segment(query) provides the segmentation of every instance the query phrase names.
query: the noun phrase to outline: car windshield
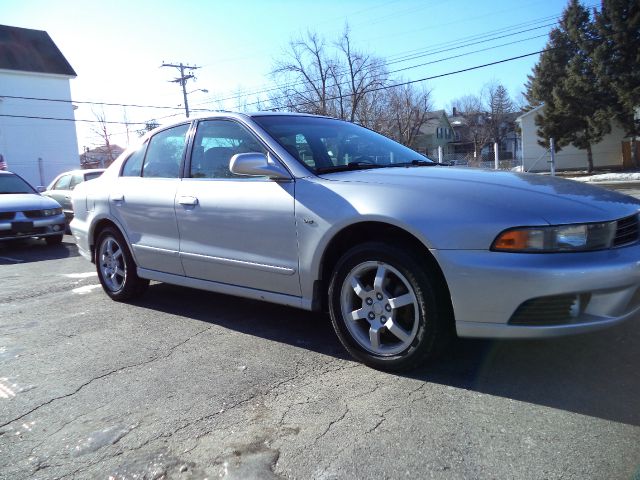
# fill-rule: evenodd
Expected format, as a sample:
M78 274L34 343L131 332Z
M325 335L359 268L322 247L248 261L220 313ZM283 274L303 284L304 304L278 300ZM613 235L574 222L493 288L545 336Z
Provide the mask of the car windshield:
M13 174L6 175L0 175L0 194L8 194L37 193L28 183L18 176Z
M276 115L272 116L257 116L253 119L295 158L312 171L317 174L346 170L390 167L410 165L438 165L426 157L373 131L345 121L320 117Z

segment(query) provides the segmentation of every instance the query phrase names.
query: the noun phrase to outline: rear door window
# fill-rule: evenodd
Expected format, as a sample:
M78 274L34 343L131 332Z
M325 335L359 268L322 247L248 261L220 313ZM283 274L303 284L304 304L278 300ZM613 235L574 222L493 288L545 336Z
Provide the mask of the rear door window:
M186 141L186 134L189 128L189 124L183 124L160 132L153 136L149 143L142 170L142 177L163 178L178 178L180 174L180 168L184 152Z
M137 150L132 153L126 160L122 170L121 176L128 177L137 177L141 176L143 162L146 150L146 143Z

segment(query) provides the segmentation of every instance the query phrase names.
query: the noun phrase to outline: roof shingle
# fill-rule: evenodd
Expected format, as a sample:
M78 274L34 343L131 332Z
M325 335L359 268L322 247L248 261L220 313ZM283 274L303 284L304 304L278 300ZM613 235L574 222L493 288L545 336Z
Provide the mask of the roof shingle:
M0 25L0 69L42 73L66 75L75 77L76 73L64 56L50 37L47 32L4 25Z

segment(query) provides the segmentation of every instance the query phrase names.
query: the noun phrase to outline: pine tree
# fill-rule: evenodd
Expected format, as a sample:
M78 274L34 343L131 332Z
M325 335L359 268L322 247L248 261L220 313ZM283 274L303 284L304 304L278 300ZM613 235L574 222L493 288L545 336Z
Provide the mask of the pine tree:
M617 120L632 139L632 153L635 165L640 166L639 160L636 156L635 137L640 135L640 104L640 2L636 0L602 0L601 12L596 12L595 24L601 40L593 52L596 74L599 82L615 95L615 100L612 104L612 108Z
M601 141L604 135L611 131L609 113L611 98L596 80L594 62L590 54L594 51L598 41L597 33L590 19L589 11L576 0L571 0L563 13L559 27L552 30L546 51L542 56L528 80L526 97L532 106L544 104L544 113L535 118L539 136L544 139L543 145L548 146L548 139L554 137L558 150L570 144L576 147L587 151L588 172L593 171L592 145Z

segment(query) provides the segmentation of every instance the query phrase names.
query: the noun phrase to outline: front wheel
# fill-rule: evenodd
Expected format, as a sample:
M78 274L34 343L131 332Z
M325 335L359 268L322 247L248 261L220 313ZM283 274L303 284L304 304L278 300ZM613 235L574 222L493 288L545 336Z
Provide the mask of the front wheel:
M413 368L439 353L448 344L452 331L452 322L449 298L443 298L446 290L429 266L410 251L381 243L367 243L351 249L340 259L332 276L329 289L330 313L334 328L342 344L352 356L370 366L384 370L397 371Z
M149 280L139 278L136 271L136 265L121 234L112 227L107 227L100 233L97 244L96 257L96 266L99 279L104 290L111 298L117 301L125 301L141 295L149 285Z

